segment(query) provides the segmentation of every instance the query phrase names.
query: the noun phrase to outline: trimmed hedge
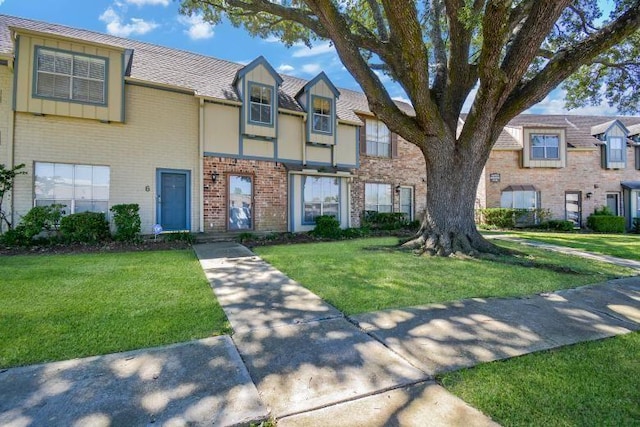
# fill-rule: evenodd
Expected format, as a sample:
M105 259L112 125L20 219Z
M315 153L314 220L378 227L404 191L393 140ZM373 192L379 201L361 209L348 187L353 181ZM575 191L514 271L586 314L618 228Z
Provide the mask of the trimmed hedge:
M406 214L399 212L381 212L366 210L363 213L362 223L364 227L368 227L372 229L383 230L398 230L408 226L410 223L406 218Z
M486 208L479 211L483 219L483 223L489 226L504 229L512 229L517 227L515 226L523 226L532 225L539 221L545 221L550 215L548 209L536 209L532 210L528 209L502 208Z
M589 215L587 222L587 226L592 230L596 232L611 233L625 233L625 218L623 217L607 215Z
M316 224L314 229L309 233L317 237L335 239L342 237L342 232L339 221L335 217L327 215L317 216L315 220Z
M110 211L114 213L113 219L116 229L114 236L114 239L118 241L133 242L139 240L139 235L141 231L141 220L139 214L139 204L119 204L111 207Z
M70 242L89 243L95 243L106 240L110 237L109 224L103 213L89 212L72 214L62 218L60 222L60 231L64 239Z

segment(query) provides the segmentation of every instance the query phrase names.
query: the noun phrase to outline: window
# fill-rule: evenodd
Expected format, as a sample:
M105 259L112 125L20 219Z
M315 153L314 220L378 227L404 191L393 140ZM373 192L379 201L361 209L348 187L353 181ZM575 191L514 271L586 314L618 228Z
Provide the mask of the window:
M624 162L624 141L622 137L609 137L609 162Z
M45 97L99 104L106 104L106 59L81 55L41 48L36 50L36 81L34 87L35 95Z
M110 181L110 168L106 166L76 165L68 164L35 162L35 206L42 206L57 204L62 204L66 206L65 213L78 213L87 211L107 213L108 209Z
M313 132L331 133L332 131L331 121L332 111L332 101L328 98L313 96Z
M228 225L229 230L247 230L253 228L253 193L252 176L242 175L229 175L228 192L229 190L228 198L229 202Z
M367 155L383 157L391 157L391 134L386 125L382 122L375 120L366 120L366 153Z
M272 110L273 88L268 86L256 84L250 84L250 114L249 121L253 123L271 125L272 123Z
M391 185L389 184L365 183L365 210L369 211L386 212L392 212L392 192Z
M314 224L317 216L326 215L332 216L339 220L339 179L328 177L312 177L308 176L303 178L303 224Z
M559 135L551 134L531 134L531 159L559 159L559 142L560 138Z
M501 208L527 209L536 209L538 206L538 193L534 190L508 190L502 192L501 199Z

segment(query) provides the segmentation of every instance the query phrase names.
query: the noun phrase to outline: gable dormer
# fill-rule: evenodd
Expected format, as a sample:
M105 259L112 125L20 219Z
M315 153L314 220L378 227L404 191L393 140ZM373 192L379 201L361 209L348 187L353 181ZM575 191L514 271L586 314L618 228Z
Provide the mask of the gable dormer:
M626 127L629 131L628 138L635 143L635 147L634 151L635 155L635 168L640 171L640 123Z
M295 97L308 114L306 126L306 140L310 143L329 145L335 145L337 137L337 133L336 126L337 122L336 109L336 101L339 97L340 93L323 71L320 74L306 84Z
M606 169L623 169L626 167L627 153L627 138L630 131L617 119L591 127L591 134L603 142L601 153L602 167Z
M238 71L234 81L234 85L242 101L241 116L241 135L250 136L275 140L277 136L278 102L278 90L283 80L262 55Z
M522 140L523 144L522 161L523 167L528 168L562 168L566 167L567 150L566 137L566 128L553 126L551 127L538 124L533 124L522 127Z

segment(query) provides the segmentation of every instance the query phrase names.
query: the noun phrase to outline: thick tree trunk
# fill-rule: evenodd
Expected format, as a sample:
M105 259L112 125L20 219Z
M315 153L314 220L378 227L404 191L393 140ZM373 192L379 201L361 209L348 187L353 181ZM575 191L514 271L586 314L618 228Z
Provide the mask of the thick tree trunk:
M425 153L426 161L427 191L426 212L419 232L413 239L405 243L403 247L416 249L421 253L432 255L447 256L455 253L475 256L481 253L496 253L500 250L494 245L484 239L477 229L475 222L475 213L476 191L487 157L481 153L486 151L477 144L475 149L469 144L463 147L464 152L460 152L460 146L449 151L445 149L429 156Z

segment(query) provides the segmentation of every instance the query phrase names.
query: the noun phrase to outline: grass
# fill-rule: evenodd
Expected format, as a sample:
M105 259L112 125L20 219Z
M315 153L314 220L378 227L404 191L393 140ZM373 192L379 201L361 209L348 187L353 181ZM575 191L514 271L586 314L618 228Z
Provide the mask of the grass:
M397 238L376 238L336 242L257 247L255 251L267 261L348 315L384 309L450 301L475 297L505 297L526 295L605 281L612 278L635 275L633 270L505 242L495 242L502 246L519 250L527 254L519 258L499 257L496 261L416 256L410 252L395 250ZM531 268L540 264L549 268Z
M640 362L638 355L640 348L640 331L600 341L578 344L573 346L531 354L512 359L480 365L473 368L445 374L438 378L447 389L505 426L526 426L533 425L556 426L584 426L588 425L617 426L640 425L640 387L637 380L640 376Z
M0 257L0 367L5 367L116 352L197 339L226 332L229 328L225 315L215 299L193 252L189 250L144 252L33 256Z
M508 234L527 239L565 246L588 251L627 259L640 260L640 235L626 234L593 234L571 233L533 232L508 232Z

